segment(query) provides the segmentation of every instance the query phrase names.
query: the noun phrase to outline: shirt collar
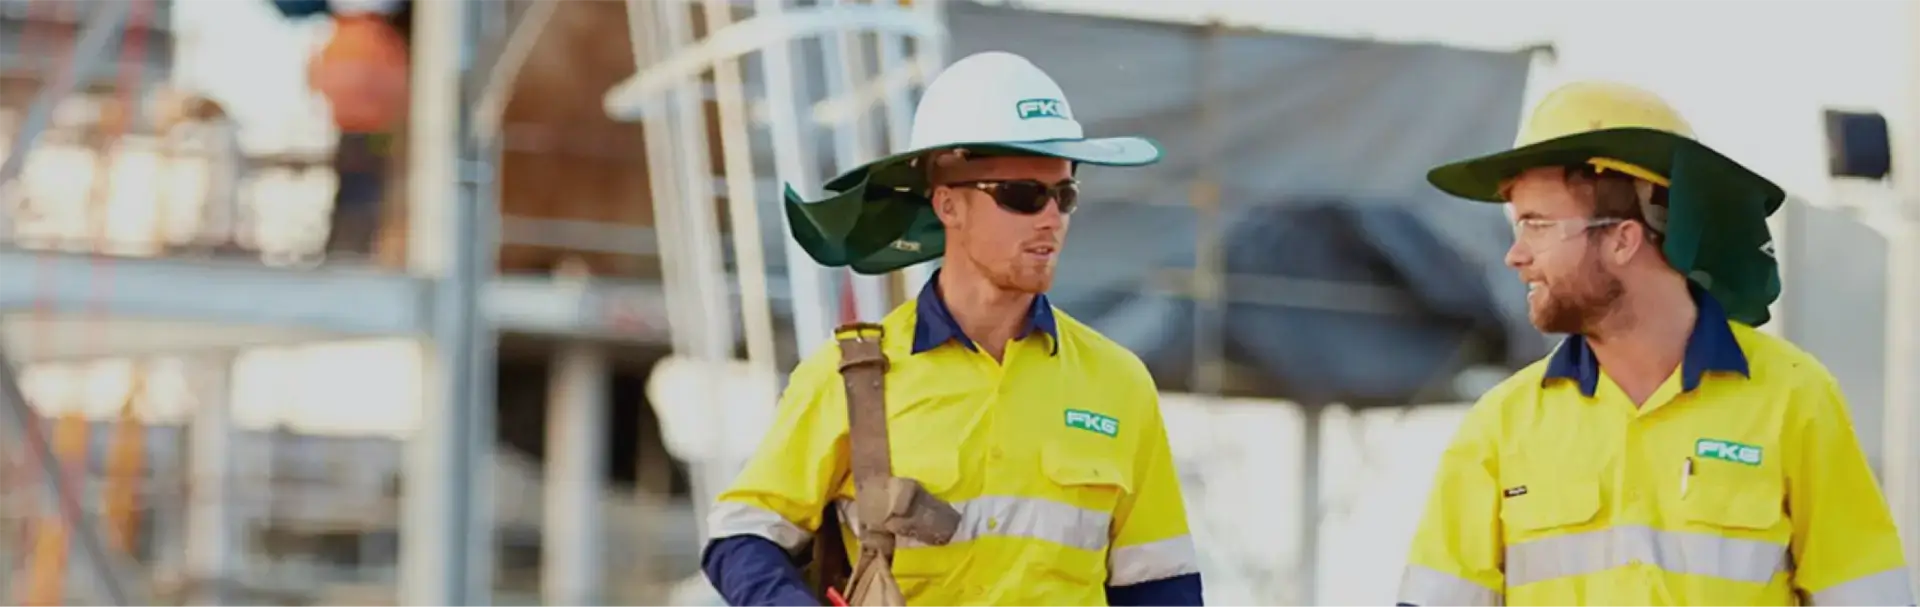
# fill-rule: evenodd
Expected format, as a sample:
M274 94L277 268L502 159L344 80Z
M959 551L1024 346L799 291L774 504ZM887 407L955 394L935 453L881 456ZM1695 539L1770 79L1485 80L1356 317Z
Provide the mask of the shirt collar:
M1689 392L1697 388L1708 371L1734 373L1750 378L1749 363L1730 327L1723 308L1709 293L1690 282L1689 288L1698 309L1697 319L1688 340L1682 363L1682 389ZM1596 393L1600 372L1599 363L1582 335L1572 335L1565 339L1549 360L1542 384L1558 379L1576 380L1583 395L1591 397Z
M917 318L914 333L912 354L917 354L933 349L950 341L956 341L970 350L978 350L974 341L964 334L942 299L937 288L939 273L938 269L928 279L917 299ZM1055 315L1047 298L1043 293L1034 298L1027 315L1027 323L1019 337L1024 338L1036 331L1045 333L1051 341L1050 354L1057 354L1059 337Z

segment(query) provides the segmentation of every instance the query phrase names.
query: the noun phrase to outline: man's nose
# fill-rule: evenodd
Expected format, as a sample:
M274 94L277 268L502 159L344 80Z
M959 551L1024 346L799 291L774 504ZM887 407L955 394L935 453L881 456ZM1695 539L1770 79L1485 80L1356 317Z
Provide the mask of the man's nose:
M1035 216L1036 228L1057 230L1064 224L1066 215L1061 212L1058 198L1049 198L1047 202Z
M1523 240L1516 238L1510 246L1504 257L1504 261L1507 266L1513 269L1517 270L1530 263L1532 254L1530 250L1525 244Z

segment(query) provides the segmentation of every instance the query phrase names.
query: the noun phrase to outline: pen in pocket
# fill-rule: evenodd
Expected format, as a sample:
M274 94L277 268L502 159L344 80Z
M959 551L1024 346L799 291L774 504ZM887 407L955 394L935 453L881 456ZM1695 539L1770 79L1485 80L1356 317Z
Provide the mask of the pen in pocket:
M1688 457L1683 460L1682 470L1680 480L1680 493L1683 498L1687 495L1689 488L1690 478L1693 474L1694 461L1692 457Z

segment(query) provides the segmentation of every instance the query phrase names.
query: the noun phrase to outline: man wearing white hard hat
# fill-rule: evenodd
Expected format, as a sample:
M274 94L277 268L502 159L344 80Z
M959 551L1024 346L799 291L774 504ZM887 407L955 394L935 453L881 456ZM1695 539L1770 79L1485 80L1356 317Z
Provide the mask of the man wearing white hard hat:
M1201 605L1201 578L1153 381L1138 357L1049 304L1046 296L1077 200L1076 165L1140 166L1158 161L1159 147L1140 137L1088 139L1056 82L1022 56L990 51L956 61L929 85L917 110L909 150L868 164L828 182L828 198L808 203L789 191L785 205L796 238L819 263L876 275L943 256L946 260L918 297L875 323L845 327L797 366L778 406L777 421L746 468L713 508L702 567L729 604L798 604L849 599L854 604ZM856 563L848 581L834 564Z

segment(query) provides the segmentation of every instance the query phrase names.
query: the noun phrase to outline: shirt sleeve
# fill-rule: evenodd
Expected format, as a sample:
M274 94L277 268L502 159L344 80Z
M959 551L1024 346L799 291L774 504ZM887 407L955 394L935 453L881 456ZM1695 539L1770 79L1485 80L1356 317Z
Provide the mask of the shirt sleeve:
M761 537L749 535L739 535L713 541L705 552L701 568L727 605L740 606L778 605L782 606L817 605L810 586L784 549Z
M1438 470L1410 550L1397 603L1403 605L1502 605L1504 590L1503 555L1498 479L1498 450L1502 404L1512 389L1504 385L1493 389L1472 407L1441 457Z
M1182 490L1158 404L1158 394L1148 377L1146 392L1152 398L1136 457L1134 491L1122 498L1115 512L1111 549L1108 557L1109 587L1123 587L1192 575L1195 579L1184 587L1193 591L1176 597L1181 602L1156 602L1165 605L1199 605L1198 556L1190 535ZM1170 597L1153 597L1158 601Z
M830 346L809 357L794 372L778 406L771 428L734 482L719 495L707 519L709 542L702 562L728 566L708 566L711 580L731 604L741 604L735 596L780 596L798 575L787 576L784 569L765 576L761 573L780 568L770 563L717 563L719 548L730 538L753 537L765 540L791 556L806 548L823 519L822 514L848 472L846 407L836 396L842 391L837 380L837 351ZM734 554L760 555L754 561L768 560L769 551L728 551ZM798 570L784 557L779 565ZM734 571L751 577L735 579ZM768 584L779 585L782 589L760 587Z
M1158 606L1194 606L1203 605L1203 589L1200 574L1192 573L1173 577L1126 586L1108 587L1106 593L1108 604L1113 607Z
M1856 437L1843 395L1832 377L1821 370L1822 380L1800 395L1802 412L1785 434L1783 445L1792 458L1786 471L1788 485L1787 508L1793 527L1791 547L1796 566L1792 583L1811 605L1913 605L1915 601L1895 523Z

